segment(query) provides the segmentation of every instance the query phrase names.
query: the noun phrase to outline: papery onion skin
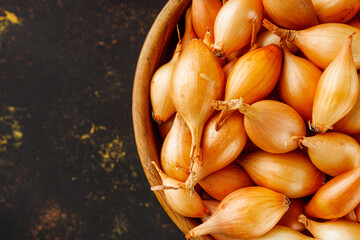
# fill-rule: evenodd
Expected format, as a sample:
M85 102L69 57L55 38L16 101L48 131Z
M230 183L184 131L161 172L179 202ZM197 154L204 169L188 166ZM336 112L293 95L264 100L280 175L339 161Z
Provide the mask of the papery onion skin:
M235 58L237 59L234 59L226 64L223 68L224 74L225 79L227 80L233 67L237 61L239 59Z
M269 31L264 31L257 36L257 38L256 42L258 46L258 48L261 48L269 45L272 44L276 45L280 47L280 40L281 38L275 34ZM290 52L294 53L298 51L298 49L295 45L288 41L286 41L286 44Z
M228 237L235 238L253 238L261 236L273 228L282 216L288 209L290 203L288 198L284 195L262 187L247 187L235 191L224 198L218 206L213 214L207 221L192 229L186 236L187 239L206 234L221 234Z
M215 126L219 114L212 117L207 123L204 129L201 147L202 147L202 160L195 162L192 171L193 175L186 180L186 186L191 186L190 184L197 184L201 179L210 174L221 169L234 161L242 151L247 141L247 136L244 128L243 117L240 113L235 113L228 118L226 122L220 130L216 132Z
M352 211L343 217L342 219L346 220L351 221L357 222L357 217L355 211L356 210L352 210Z
M306 203L306 201L302 198L299 198L295 199L290 199L291 204L290 205L289 209L280 220L277 225L280 225L288 227L296 231L301 232L305 230L305 226L302 224L298 222L298 216L303 213L305 212L304 207Z
M237 163L241 165L257 185L282 193L291 198L298 198L310 195L316 192L323 184L325 180L325 176L314 166L306 155L300 152L296 151L280 154L274 154L259 150L259 151L252 153L238 159Z
M360 69L360 29L358 29L348 25L339 23L329 23L317 25L313 27L299 31L283 29L277 27L265 19L263 25L269 30L286 40L290 41L302 51L310 61L322 69L325 69L338 55L349 35L356 33L353 37L352 49L354 61L357 69Z
M195 32L194 31L192 23L191 7L190 5L186 12L185 17L185 29L184 34L182 38L182 49L185 49L187 45L192 39L197 38L198 38ZM201 39L203 39L202 37Z
M312 0L315 10L318 19L320 23L328 23L332 22L339 23L343 23L349 20L355 16L360 10L360 2L357 0Z
M299 232L287 227L279 225L277 225L268 232L262 236L257 238L253 238L250 240L317 240L315 239L307 236Z
M283 63L281 72L278 84L278 90L281 98L283 102L287 104L293 108L301 115L305 122L306 122L312 119L312 114L313 102L318 82L323 72L316 66L312 63L306 59L293 55L287 48L285 44L282 44L284 53Z
M360 15L356 15L356 16L347 22L346 23L346 24L356 28L359 29L360 29Z
M360 203L354 210L354 212L357 218L357 221L360 222Z
M263 6L261 0L230 0L219 11L214 24L214 37L215 43L214 47L216 55L220 57L228 56L232 53L240 49L250 42L253 28L253 20L256 25L255 31L256 35L260 29L263 16Z
M303 223L307 229L311 232L314 237L319 240L358 240L360 235L360 224L350 221L344 220L340 220L323 222L319 222L313 221L309 219L303 214L299 216L299 222Z
M173 125L169 133L165 139L163 143L160 156L161 162L161 166L164 172L170 177L180 181L184 181L189 177L190 159L191 143L192 139L190 130L180 115L176 114Z
M347 214L357 206L360 202L360 168L356 168L358 169L351 170L335 177L328 182L323 185L315 194L310 201L305 207L305 211L309 216L324 219L328 219L341 218Z
M196 34L200 39L204 39L205 35L208 29L213 35L214 31L214 23L217 15L219 11L223 5L222 5L221 1L217 0L193 0L192 3L192 21L194 30Z
M200 186L212 197L219 201L223 200L227 195L236 190L241 188L255 185L254 183L248 175L243 169L243 168L236 164L231 164L207 176L199 181Z
M299 141L302 145L308 148L308 154L313 164L321 171L328 175L332 176L336 176L343 173L356 168L360 167L360 146L358 142L353 138L345 134L334 132L327 132L322 134L318 134L310 137L304 137Z
M303 29L311 27L318 24L315 11L313 4L311 0L293 0L289 1L269 0L263 0L264 9L270 19L277 24L283 27L290 29Z
M160 124L158 124L158 127L159 133L162 139L165 139L171 128L172 127L175 116L175 114L172 116L166 121Z

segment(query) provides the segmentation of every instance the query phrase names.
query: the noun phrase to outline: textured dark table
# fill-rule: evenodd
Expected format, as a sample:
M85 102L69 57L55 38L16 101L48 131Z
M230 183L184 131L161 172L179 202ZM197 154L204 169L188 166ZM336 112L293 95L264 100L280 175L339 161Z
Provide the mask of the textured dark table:
M165 0L141 0L135 1L113 0L0 0L0 11L0 240L22 239L77 239L125 239L129 240L160 239L184 239L184 235L175 226L160 206L150 189L139 160L133 134L131 110L131 100L133 79L138 56L147 33L157 14L165 4ZM16 17L21 22L16 24Z

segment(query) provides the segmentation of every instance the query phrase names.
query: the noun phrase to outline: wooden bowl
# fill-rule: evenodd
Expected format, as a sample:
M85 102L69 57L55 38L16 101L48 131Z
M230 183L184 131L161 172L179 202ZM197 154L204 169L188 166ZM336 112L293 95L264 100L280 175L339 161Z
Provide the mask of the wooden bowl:
M158 148L159 144L158 131L151 116L150 100L149 96L150 88L150 81L155 70L159 67L159 63L163 54L167 49L168 42L174 32L176 25L191 1L192 0L170 0L165 6L157 17L148 34L143 46L139 57L135 74L133 89L132 109L135 138L141 162L147 178L151 186L160 185L161 180L151 161L159 162L160 153ZM185 235L189 230L196 226L200 223L199 219L193 219L184 217L171 210L165 200L163 192L159 191L155 191L154 193L162 206L172 220ZM196 239L203 240L211 240L212 238L208 236L203 236Z

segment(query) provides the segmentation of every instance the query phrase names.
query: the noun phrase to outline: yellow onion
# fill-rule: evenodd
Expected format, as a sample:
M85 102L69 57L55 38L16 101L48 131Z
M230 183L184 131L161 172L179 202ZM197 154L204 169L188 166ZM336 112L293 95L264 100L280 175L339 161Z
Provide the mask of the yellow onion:
M222 5L221 1L217 0L193 0L192 3L192 22L194 30L196 34L200 39L204 39L206 32L209 30L213 35L214 31L214 23L217 15L222 6Z
M354 209L360 202L360 168L356 168L358 169L351 170L335 177L328 182L323 185L315 194L310 201L305 207L305 211L309 216L324 219L330 219L339 218L344 216Z
M303 214L299 216L299 222L303 223L306 227L316 239L321 240L358 240L360 235L360 224L350 221L345 220L341 220L322 222L318 222L310 220Z
M171 100L170 93L171 78L174 68L176 64L179 59L181 52L181 40L177 45L176 49L172 58L169 62L161 66L154 74L150 83L150 98L152 106L153 116L154 120L161 123L167 121L175 112L175 108Z
M232 53L249 44L254 30L256 35L260 29L263 18L263 6L261 0L230 0L220 9L214 23L214 38L215 42L214 47L214 54L220 57L228 56Z
M349 113L355 104L359 94L359 81L353 59L351 47L353 37L350 35L345 43L343 48L338 55L324 71L319 80L316 90L314 99L311 126L318 132L325 132L329 129L332 129L333 125Z
M219 131L216 131L215 126L218 115L213 116L207 123L204 130L201 147L202 147L202 161L195 161L190 175L186 182L186 186L189 187L193 186L206 176L225 167L235 160L242 151L245 145L247 138L247 136L244 128L243 117L240 113L234 113L223 126Z
M254 50L240 57L233 67L227 80L225 90L225 100L237 99L241 97L245 103L251 104L266 97L274 88L278 80L281 71L282 53L281 49L277 46L272 44L265 47ZM224 120L235 111L227 111L223 110L218 120L217 127L219 129Z
M312 0L293 0L289 1L269 0L263 0L264 9L268 17L275 23L283 27L290 29L303 29L311 27L318 24L315 11Z
M356 210L352 210L352 211L343 217L342 219L346 220L351 221L357 222L357 217L355 211Z
M225 79L227 80L233 67L236 63L238 59L239 58L236 58L226 64L223 68L224 74Z
M265 31L261 33L260 33L257 37L256 43L259 48L267 46L271 44L272 44L276 45L280 47L280 42L281 38L275 34L269 31ZM298 51L298 49L295 45L288 41L285 41L288 49L289 49L290 52L294 53Z
M245 170L253 181L258 185L282 193L291 198L298 198L307 196L316 192L323 184L325 180L325 176L314 166L306 155L300 152L296 151L280 154L269 153L261 150L251 153L243 157L240 157L237 161Z
M247 135L256 146L265 151L272 153L283 153L292 151L298 147L296 140L291 138L297 133L300 133L299 137L305 135L306 129L303 119L293 108L281 102L270 100L262 100L250 105L243 103L242 99L236 99L228 101L213 101L214 108L218 110L232 110L237 109L244 114L244 124Z
M202 40L193 39L187 46L181 55L174 69L171 81L170 93L172 101L177 111L184 120L190 129L192 136L191 158L193 162L200 158L200 144L203 128L206 122L213 112L212 103L213 100L221 99L224 91L224 73L217 59Z
M305 235L299 232L287 227L279 225L277 225L269 231L269 232L262 236L257 238L253 238L250 240L317 240L313 238Z
M163 190L165 197L167 203L172 210L183 216L187 217L200 218L205 216L208 211L205 206L200 196L195 192L193 196L194 197L190 197L190 190L186 189L183 182L173 179L168 176L160 169L158 167L154 161L153 163L162 181L162 185L158 186L153 186L151 191L156 191Z
M351 136L359 143L360 143L360 134L356 134L356 135Z
M161 166L164 172L170 177L180 181L184 181L188 178L190 165L190 161L191 141L191 133L188 127L179 114L176 114L173 125L170 131L164 141L161 149L161 153L160 157L161 161Z
M334 129L335 131L342 132L351 135L360 134L360 91L359 89L359 94L356 103L348 114L336 123L335 122ZM360 73L358 76L360 82Z
M281 98L283 102L287 104L296 110L302 117L306 122L312 119L312 115L313 102L316 89L317 85L322 73L320 69L312 63L306 59L293 55L287 48L286 44L282 42L282 46L284 53L283 63L278 85L278 90Z
M353 138L345 134L334 132L327 132L325 133L316 135L308 137L301 137L299 141L302 145L308 147L308 154L313 164L321 171L328 175L332 176L336 176L343 173L356 168L360 167L360 146L358 142Z
M318 19L320 23L327 23L332 22L343 23L349 20L355 16L360 10L360 0L312 0L316 13Z
M360 222L360 203L354 210L354 212L356 216L358 222Z
M194 31L192 23L191 6L187 9L185 16L185 30L182 39L182 49L185 49L187 45L192 39L197 38L197 37ZM203 39L202 37L201 39Z
M339 23L332 23L322 24L303 30L295 31L297 30L288 30L279 28L265 19L263 23L266 28L282 38L291 42L299 48L306 56L310 61L322 69L324 69L336 58L343 47L345 42L349 35L355 33L352 45L352 51L355 64L357 69L360 69L360 29L358 29L348 25Z
M359 29L360 29L360 15L356 15L356 16L347 22L346 23L346 24L356 28Z
M298 222L298 216L303 213L304 213L304 207L306 203L305 199L299 198L297 199L290 199L291 203L289 209L283 216L278 223L278 225L280 225L288 227L296 231L300 232L305 230L305 229L304 225Z
M210 218L205 222L190 230L186 237L187 239L207 234L219 234L233 238L253 238L261 236L272 229L288 209L290 203L288 198L284 195L262 187L247 187L234 191L222 200Z
M166 121L160 124L158 124L158 127L159 133L162 139L165 139L171 128L173 124L175 116L175 114L173 115Z
M254 183L245 171L241 167L236 164L231 164L209 175L202 179L199 183L202 188L211 196L217 200L221 201L229 194L234 191L241 188L255 185Z

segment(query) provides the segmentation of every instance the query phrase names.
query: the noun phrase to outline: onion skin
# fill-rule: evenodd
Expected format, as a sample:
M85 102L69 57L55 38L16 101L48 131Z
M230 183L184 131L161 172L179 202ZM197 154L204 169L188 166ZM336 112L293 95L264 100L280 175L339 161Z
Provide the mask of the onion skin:
M215 125L219 114L212 117L207 123L205 127L201 146L202 148L202 160L195 162L191 172L193 173L186 181L186 186L190 187L192 184L196 184L203 178L210 174L223 168L233 162L239 155L242 151L247 141L247 136L244 128L243 117L240 113L235 113L228 118L226 122L220 130L216 132Z
M278 90L281 98L283 102L287 104L293 108L301 115L305 122L306 122L312 119L312 114L313 102L318 82L323 72L316 66L312 63L306 59L293 55L287 48L285 44L282 44L284 53L283 63L281 72L278 84Z
M237 160L237 163L243 167L250 177L257 185L282 193L291 198L301 198L315 193L323 184L325 180L325 176L314 166L306 155L297 151L281 154L275 154L266 152L262 150L249 154Z
M312 0L293 0L289 1L269 0L263 0L264 9L270 19L277 24L283 27L290 29L303 29L311 27L318 24L318 22Z
M220 9L214 23L214 36L215 44L214 46L215 54L220 57L225 57L247 45L250 41L253 29L253 20L255 23L255 35L259 32L263 18L263 5L261 0L230 0Z
M318 134L310 137L303 137L299 142L304 146L308 147L308 154L313 164L321 171L328 175L332 176L336 176L346 172L353 169L360 167L360 146L358 142L353 138L345 134L334 132L327 132L322 134Z
M315 194L310 201L305 207L305 211L309 216L324 219L329 219L340 218L344 216L354 209L360 202L360 168L356 168L358 169L351 170L335 177L321 187Z
M356 216L358 222L360 222L360 203L354 210L354 212Z
M347 22L345 23L348 25L349 25L358 29L360 29L360 16L358 15L356 15L356 16Z
M284 195L262 187L247 187L234 191L222 200L211 217L205 222L190 230L186 237L187 238L199 236L206 234L219 234L233 238L253 238L261 236L272 229L288 209L290 203L288 198Z
M191 140L191 133L188 127L180 115L176 114L173 125L169 133L165 139L162 146L160 158L161 160L161 166L164 172L170 177L180 181L184 181L188 178L189 174L190 162Z
M185 49L187 45L192 39L197 38L196 34L194 31L192 23L191 6L187 9L185 16L185 29L184 34L182 38L182 49ZM201 39L203 39L202 37Z
M260 237L256 238L252 238L251 240L317 240L313 238L306 236L299 232L287 227L279 225L276 225L267 233Z
M224 74L225 79L227 80L233 67L237 61L239 59L235 58L237 59L234 59L226 64L223 68Z
M360 235L360 224L350 221L345 220L341 220L322 222L317 222L309 219L302 214L299 217L299 222L303 223L306 227L316 239L321 240L358 240Z
M248 175L243 169L243 168L236 164L231 164L213 173L202 179L199 183L202 188L211 196L217 200L220 201L224 199L228 195L232 192L238 189L245 187L254 186L255 184Z
M213 35L214 31L214 23L217 15L219 11L223 5L222 5L221 1L217 0L193 0L192 3L192 22L194 30L196 34L200 39L204 39L206 33L208 29Z
M272 44L276 45L280 47L280 37L273 33L269 31L264 31L257 36L257 40L256 41L258 48L261 48L269 45ZM298 51L298 49L295 45L288 41L285 41L288 49L289 49L290 52L294 53Z
M356 68L360 70L360 29L358 29L348 25L339 23L329 23L317 25L313 27L299 31L283 29L277 27L265 19L263 23L268 30L273 32L280 37L292 42L295 45L303 52L310 61L322 69L325 69L338 55L349 35L356 33L353 37L352 50L354 60Z
M160 124L158 124L158 127L159 133L162 139L165 139L171 128L173 124L174 119L176 114L175 114L172 116L166 121Z
M305 226L302 224L298 222L298 216L303 213L305 212L304 207L306 203L305 199L299 198L297 199L290 199L291 204L290 205L289 209L280 220L277 225L280 225L288 227L296 231L301 232L305 230Z
M320 23L328 23L332 22L339 23L343 23L349 20L355 16L360 10L360 2L357 0L312 0L315 10L318 19Z
M360 134L360 91L359 89L359 94L357 100L355 104L349 113L344 117L334 124L334 131L345 133L349 135L353 135ZM360 73L358 76L360 83Z

